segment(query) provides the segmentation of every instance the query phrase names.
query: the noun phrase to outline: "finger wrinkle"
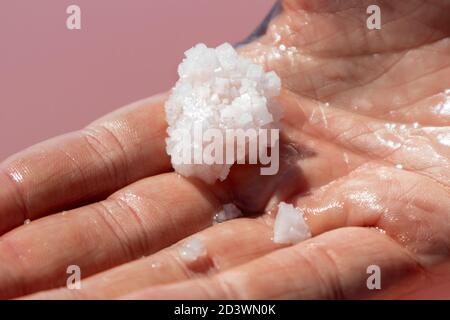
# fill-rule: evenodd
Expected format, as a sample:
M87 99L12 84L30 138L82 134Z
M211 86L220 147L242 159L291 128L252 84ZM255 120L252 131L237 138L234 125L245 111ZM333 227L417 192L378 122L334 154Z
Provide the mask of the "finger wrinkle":
M118 168L113 158L107 155L112 151L105 146L104 142L96 136L97 134L87 130L83 130L81 136L85 140L86 146L94 153L94 158L99 159L102 163L102 167L106 168L108 172L108 179L111 181L115 181L112 185L119 187L126 184L125 178L122 178L121 172Z
M328 299L337 300L341 300L346 298L343 287L342 273L339 266L337 259L338 254L329 246L322 244L315 244L313 243L308 246L308 250L298 250L296 251L310 268L311 270L316 276L322 286L322 297ZM320 264L316 263L321 260ZM326 270L326 275L324 271L324 270Z
M97 125L96 126L88 127L82 131L82 135L87 144L94 152L99 160L101 160L105 167L109 172L109 176L112 178L111 181L115 181L114 186L120 187L130 182L128 165L128 161L125 149L123 145L113 132L105 126Z
M231 300L241 300L246 299L246 295L240 290L238 286L236 286L236 281L232 277L232 273L228 273L224 274L220 274L213 278L212 278L211 282L213 283L212 288L217 288L215 295L216 300L218 295L220 299Z
M135 256L132 249L130 245L131 241L128 237L126 232L120 223L115 219L114 214L108 206L104 202L100 202L99 204L91 207L98 217L100 217L104 223L104 225L110 232L113 237L121 249L124 255L118 255L124 257L124 260L128 261L133 259Z
M147 236L148 232L145 221L143 219L142 215L132 202L137 201L132 199L132 201L124 199L119 197L115 199L117 203L124 211L129 212L129 215L133 218L137 225L140 230L138 234L143 236L140 237L138 242L140 246L139 252L150 252L151 248L151 244ZM161 214L156 212L161 212L159 208L153 205L152 215L156 215L157 216ZM147 206L148 205L153 202L148 202Z

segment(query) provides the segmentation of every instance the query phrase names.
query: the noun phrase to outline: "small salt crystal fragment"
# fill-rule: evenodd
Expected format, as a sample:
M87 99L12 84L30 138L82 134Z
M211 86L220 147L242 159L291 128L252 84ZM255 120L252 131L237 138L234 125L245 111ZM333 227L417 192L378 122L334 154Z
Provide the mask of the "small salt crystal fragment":
M237 206L232 203L228 203L228 204L223 205L223 209L216 214L214 216L213 220L213 224L216 224L224 222L228 220L234 219L239 217L243 215L241 211Z
M181 259L187 262L193 262L197 260L199 258L205 255L207 251L204 243L203 240L198 237L194 236L181 244L178 251L179 251L179 255Z
M295 208L292 204L281 202L278 206L278 212L275 220L273 241L276 243L287 244L295 244L304 240L311 237L311 234L308 226L305 221L304 217L304 213L299 208Z

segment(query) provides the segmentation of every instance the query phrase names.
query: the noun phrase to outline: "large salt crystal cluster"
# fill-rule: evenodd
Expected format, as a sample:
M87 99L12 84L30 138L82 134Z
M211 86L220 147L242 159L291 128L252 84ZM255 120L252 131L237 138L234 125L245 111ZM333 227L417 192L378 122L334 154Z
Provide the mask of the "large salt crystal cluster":
M227 129L267 129L273 127L281 117L281 110L274 98L280 94L280 80L275 72L264 72L262 67L239 55L230 44L226 43L214 48L208 48L203 44L199 44L185 52L185 58L178 68L179 78L165 106L168 125L167 152L171 156L173 168L183 176L193 176L201 179L208 183L212 183L218 179L225 180L233 163L194 163L194 159L189 163L180 163L174 160L175 155L182 157L183 148L191 148L194 155L196 149L203 150L205 143L201 137L195 136L194 127L199 126L204 130L212 128L220 129L224 136ZM185 137L187 131L192 139L189 146L185 145ZM227 146L224 141L224 148L233 148L235 144Z

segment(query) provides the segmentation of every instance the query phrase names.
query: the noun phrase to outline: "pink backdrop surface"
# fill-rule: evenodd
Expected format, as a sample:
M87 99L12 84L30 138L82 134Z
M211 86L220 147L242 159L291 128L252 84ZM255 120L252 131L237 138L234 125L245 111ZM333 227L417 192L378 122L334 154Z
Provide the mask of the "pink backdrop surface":
M62 133L80 128L102 115L132 101L169 89L177 78L176 67L186 49L199 42L214 46L226 41L233 43L243 39L258 25L273 4L274 0L131 0L41 0L37 1L23 0L2 0L0 8L0 160L32 144ZM67 8L71 3L81 7L82 17L82 30L71 31L66 28Z
M177 78L176 67L186 49L199 42L214 46L226 41L233 43L243 39L255 28L270 9L275 0L72 0L1 0L0 7L0 160L32 144L62 133L78 129L102 115L132 101L169 89ZM82 12L82 31L69 31L66 27L66 8L71 4L80 5ZM445 298L446 287L435 296Z

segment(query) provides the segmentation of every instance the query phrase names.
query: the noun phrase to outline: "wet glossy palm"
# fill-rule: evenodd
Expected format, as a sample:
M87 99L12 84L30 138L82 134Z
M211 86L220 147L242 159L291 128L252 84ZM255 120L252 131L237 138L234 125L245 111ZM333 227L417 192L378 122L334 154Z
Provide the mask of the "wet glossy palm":
M285 1L283 12L273 20L265 36L241 49L242 53L276 71L282 77L283 89L280 101L284 108L282 168L276 177L262 177L254 166L236 167L226 182L212 187L172 174L164 148L165 125L162 96L139 102L97 121L84 130L37 145L7 160L1 167L0 220L0 297L15 297L43 290L64 287L36 294L41 298L263 298L327 298L398 297L448 282L450 235L450 92L450 27L446 13L450 8L446 1L404 1L382 7L382 29L370 31L366 28L366 7L373 2ZM273 206L280 200L294 203L305 211L314 238L291 247L276 245L272 242ZM188 263L179 258L178 242L194 234L205 242L207 253L196 261ZM223 204L231 201L239 205L250 216L211 226L212 217ZM82 290L65 290L67 266L72 264L80 265L83 277ZM382 289L375 292L367 289L367 268L370 264L380 266L382 273ZM31 223L21 227L25 219L32 219Z

